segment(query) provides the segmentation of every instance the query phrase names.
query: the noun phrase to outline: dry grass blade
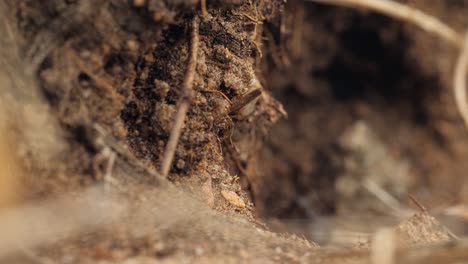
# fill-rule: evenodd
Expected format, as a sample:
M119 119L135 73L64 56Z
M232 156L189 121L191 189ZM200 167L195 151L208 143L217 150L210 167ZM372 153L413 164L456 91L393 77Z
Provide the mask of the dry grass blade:
M421 11L393 1L381 0L306 0L312 2L316 2L356 8L362 8L371 10L414 24L427 31L435 34L455 45L459 47L462 46L463 41L461 36L457 32L447 25L436 18Z
M465 39L464 45L461 52L457 62L454 74L454 94L457 107L464 121L466 126L468 127L468 107L466 91L466 76L468 68L468 31L467 31Z
M183 124L191 102L193 97L193 84L196 70L199 41L199 21L198 17L195 17L192 23L190 52L187 70L184 78L183 87L183 94L179 100L178 105L178 110L174 122L174 126L172 129L168 143L167 143L161 167L161 174L164 178L168 175L174 156L175 152L180 136Z

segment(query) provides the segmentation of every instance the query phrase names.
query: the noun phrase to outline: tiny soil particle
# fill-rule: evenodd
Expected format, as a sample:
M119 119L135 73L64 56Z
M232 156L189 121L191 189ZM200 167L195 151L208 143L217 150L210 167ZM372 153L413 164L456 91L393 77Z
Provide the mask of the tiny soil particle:
M224 198L231 204L236 207L241 208L245 208L245 203L242 199L241 197L240 197L234 192L226 190L222 190L221 193Z

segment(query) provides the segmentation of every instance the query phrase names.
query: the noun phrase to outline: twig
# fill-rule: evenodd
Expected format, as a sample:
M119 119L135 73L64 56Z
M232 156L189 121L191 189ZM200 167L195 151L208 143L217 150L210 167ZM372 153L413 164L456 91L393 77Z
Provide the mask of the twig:
M454 74L454 94L457 108L461 115L464 121L466 126L468 127L468 107L466 91L466 76L468 68L468 31L467 31L464 44L459 56L457 62Z
M241 14L250 20L256 23L257 24L264 24L253 17L248 14L244 13Z
M201 9L202 15L205 19L208 15L206 0L202 0L200 1L201 7Z
M252 35L253 42L255 47L258 52L258 57L256 58L257 60L262 58L263 57L263 53L261 47L262 47L262 43L261 38L262 34L260 30L258 29L261 28L257 25L262 24L264 23L259 20L263 18L262 17L259 13L258 7L256 2L255 4L251 3L251 5L253 5L256 17L255 22L255 26Z
M231 105L234 103L229 99L229 97L222 92L217 90L211 89L205 89L200 91L202 92L215 93L221 96Z
M372 10L416 25L428 32L434 33L460 48L463 44L463 37L450 27L434 17L416 9L394 1L382 0L308 0L306 1L323 3L355 8L362 8Z
M161 174L163 177L167 177L172 163L181 132L184 121L193 97L193 85L197 63L197 58L199 43L199 19L196 15L192 21L190 55L189 54L188 65L183 84L183 94L179 100L178 105L178 110L176 114L174 124L165 150L161 167Z
M424 205L421 204L414 196L410 194L409 197L410 199L421 211L422 212L427 214L428 212Z

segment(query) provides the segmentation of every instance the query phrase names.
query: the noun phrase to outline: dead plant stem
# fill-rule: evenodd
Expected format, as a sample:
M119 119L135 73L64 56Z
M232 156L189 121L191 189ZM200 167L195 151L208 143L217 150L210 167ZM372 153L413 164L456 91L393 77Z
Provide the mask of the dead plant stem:
M208 17L208 13L209 14L207 10L207 5L206 0L201 0L200 2L201 6L201 10L203 18L204 18Z
M163 177L167 177L172 164L176 149L181 133L184 122L192 100L194 95L193 86L196 71L199 42L199 19L196 15L192 21L191 34L191 43L187 69L185 75L182 88L183 89L183 93L178 102L178 109L174 121L174 125L171 131L170 137L165 149L161 169L161 174Z

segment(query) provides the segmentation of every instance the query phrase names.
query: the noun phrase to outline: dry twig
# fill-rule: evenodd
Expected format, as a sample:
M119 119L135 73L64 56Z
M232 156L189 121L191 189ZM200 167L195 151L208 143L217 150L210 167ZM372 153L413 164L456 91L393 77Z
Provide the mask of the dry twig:
M207 17L209 13L208 14L206 0L201 0L200 3L201 5L201 9L202 15L205 19Z
M227 95L226 95L222 92L217 90L211 89L205 89L200 91L204 92L213 93L217 94L221 96L231 105L233 104L232 102Z
M428 213L428 212L424 205L421 204L414 196L410 195L409 196L410 200L422 211L420 212L427 213Z
M384 0L307 0L307 1L323 3L355 8L360 8L367 9L381 13L400 20L414 24L427 31L435 34L461 48L463 42L462 37L454 30L449 26L434 17L419 10L397 2Z
M468 127L468 107L466 91L466 76L468 68L468 31L467 31L464 44L457 62L454 74L454 94L457 107L464 121L466 126Z
M180 98L178 104L178 110L176 114L173 127L165 150L161 167L161 174L163 177L167 177L172 163L177 145L180 137L183 124L191 102L193 98L193 84L196 70L199 41L199 20L196 15L192 22L190 54L188 61L188 66L185 75L183 85L183 94Z

